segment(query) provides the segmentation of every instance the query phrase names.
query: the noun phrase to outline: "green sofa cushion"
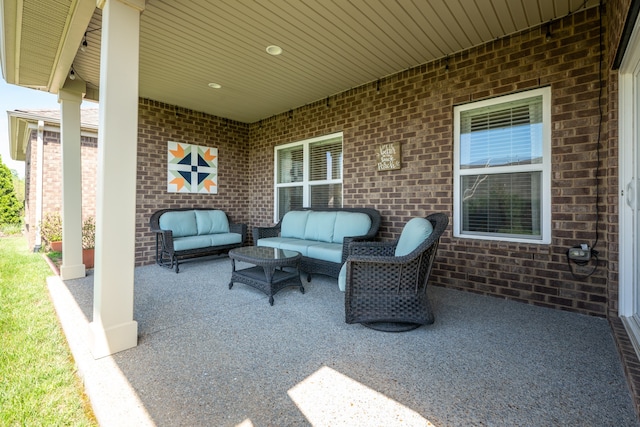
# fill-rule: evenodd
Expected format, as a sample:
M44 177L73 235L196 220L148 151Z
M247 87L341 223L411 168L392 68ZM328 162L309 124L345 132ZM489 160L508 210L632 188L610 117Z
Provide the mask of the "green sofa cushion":
M195 210L195 215L198 235L204 235L220 233L229 233L229 223L225 212L218 210Z
M187 211L174 211L166 212L160 217L159 224L161 229L166 230L171 230L174 238L179 237L192 236L196 236L198 232L195 213L192 209Z
M287 243L296 242L300 242L300 239L293 238L273 237L268 238L263 238L258 240L257 246L263 246L275 248L280 248L282 244Z
M340 263L342 260L342 244L334 243L318 243L318 244L309 246L307 249L307 256L313 258L336 263Z
M211 242L211 246L220 246L241 243L242 241L242 235L237 233L218 233L209 235Z
M203 248L211 246L211 236L201 236L193 235L195 236L190 236L174 238L173 242L175 251L179 251L195 249Z
M282 220L281 227L281 237L291 237L300 239L304 239L305 230L308 216L309 216L309 211L290 211L285 214Z
M174 250L177 251L189 250L203 248L211 246L220 246L241 243L242 239L241 235L237 233L216 233L218 234L204 235L199 235L174 238Z
M282 242L280 245L280 249L294 251L301 253L304 256L308 256L308 251L311 246L318 244L318 242L314 241L306 240L294 239L296 240Z
M336 212L312 211L309 215L306 224L304 239L325 242L332 242L333 233L336 220Z
M341 211L337 212L332 240L335 243L343 244L344 237L364 235L368 233L371 227L371 219L367 214L358 212L346 212Z

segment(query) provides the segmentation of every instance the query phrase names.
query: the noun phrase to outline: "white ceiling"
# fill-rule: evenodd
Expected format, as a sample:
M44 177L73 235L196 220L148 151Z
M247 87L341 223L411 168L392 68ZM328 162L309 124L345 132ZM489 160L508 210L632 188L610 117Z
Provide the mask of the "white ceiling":
M515 32L542 25L543 32L550 21L553 32L553 21L583 8L599 5L598 0L270 0L148 0L141 17L140 58L140 96L238 121L251 123L330 96L418 65L439 59ZM78 51L72 63L76 73L92 87L99 88L99 70L101 11L96 9L87 29L87 49ZM46 13L53 6L60 11L79 0L20 0L28 14ZM23 44L49 37L60 39L58 24L43 26L21 27ZM264 51L268 45L278 45L284 50L280 56L271 56ZM207 85L213 81L223 87L213 90ZM27 54L20 66L28 67Z

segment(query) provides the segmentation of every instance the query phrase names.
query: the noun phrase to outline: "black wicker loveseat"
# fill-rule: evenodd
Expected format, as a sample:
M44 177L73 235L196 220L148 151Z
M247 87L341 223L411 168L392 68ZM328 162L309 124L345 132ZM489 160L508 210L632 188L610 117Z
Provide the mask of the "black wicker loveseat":
M150 227L156 238L156 264L172 269L175 265L175 272L179 273L179 261L184 259L224 253L234 248L243 246L246 240L247 229L246 224L237 224L230 222L228 217L224 211L218 209L192 208L176 208L172 209L164 209L154 212L150 219Z
M341 268L347 257L349 242L375 240L381 221L380 213L372 208L305 208L289 211L278 224L272 227L253 227L253 245L266 246L296 251L302 254L299 269L307 274L307 280L311 281L311 274L322 274L337 278Z

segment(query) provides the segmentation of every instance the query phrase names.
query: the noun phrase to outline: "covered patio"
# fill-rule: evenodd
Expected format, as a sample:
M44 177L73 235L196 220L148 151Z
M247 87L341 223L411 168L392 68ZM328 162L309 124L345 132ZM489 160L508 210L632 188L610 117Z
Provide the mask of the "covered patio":
M135 391L127 403L140 406L157 424L211 424L211 419L232 425L333 424L313 417L345 415L344 398L325 403L318 416L304 401L336 396L322 388L336 381L391 405L436 425L481 424L579 424L632 425L624 376L639 408L640 298L638 194L640 165L638 125L640 26L638 1L552 0L403 1L369 0L298 2L279 0L225 2L149 0L0 0L2 73L6 82L58 94L61 107L61 152L63 223L63 263L51 293L70 291L86 328L68 328L90 356L85 376L110 363ZM407 334L385 335L344 324L341 296L329 278L314 278L307 294L281 293L272 307L243 287L226 290L227 259L216 259L173 274L154 265L155 241L148 222L152 212L172 206L218 208L249 228L273 224L290 205L301 166L311 144L330 136L336 152L318 152L328 166L320 182L331 190L325 203L377 208L383 217L378 239L395 239L408 219L442 211L450 218L431 276L437 323ZM95 270L87 272L81 260L82 188L80 150L80 105L88 101L99 102ZM496 163L489 137L475 154L460 155L461 129L486 111L499 113L514 104L537 139L511 140L505 145L515 149ZM177 192L166 178L178 143L215 149L218 157L216 192ZM398 148L393 168L379 168L376 156L384 145ZM11 150L15 160L34 161L36 149L21 141ZM476 201L480 216L462 213L478 188L474 183L493 182ZM583 248L576 261L568 258L569 249ZM315 183L305 174L305 198ZM288 153L288 160L278 164L278 153ZM110 388L96 385L92 397ZM499 122L494 129L520 127ZM527 220L503 227L514 217Z
M135 273L135 315L139 325L139 346L95 361L84 340L92 314L93 276L63 282L57 277L50 278L49 287L99 421L103 426L146 425L171 426L466 426L506 425L639 426L608 322L600 318L534 306L438 287L429 288L436 319L435 323L407 333L384 333L344 323L344 299L333 278L315 276L303 295L294 287L279 292L272 307L263 293L238 283L229 291L230 263L227 257L214 257L190 263L177 275L158 266L137 267Z

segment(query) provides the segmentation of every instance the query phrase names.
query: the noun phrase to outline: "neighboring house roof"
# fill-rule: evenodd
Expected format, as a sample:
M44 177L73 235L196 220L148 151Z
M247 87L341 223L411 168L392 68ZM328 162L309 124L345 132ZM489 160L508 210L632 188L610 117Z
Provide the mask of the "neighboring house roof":
M13 160L22 161L26 161L26 150L31 136L31 131L38 126L38 122L42 121L45 126L55 127L59 128L61 113L59 109L43 109L41 110L19 110L7 111L8 121L10 155ZM96 133L98 129L99 113L99 109L81 109L81 131Z

